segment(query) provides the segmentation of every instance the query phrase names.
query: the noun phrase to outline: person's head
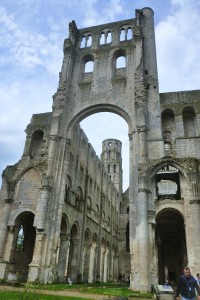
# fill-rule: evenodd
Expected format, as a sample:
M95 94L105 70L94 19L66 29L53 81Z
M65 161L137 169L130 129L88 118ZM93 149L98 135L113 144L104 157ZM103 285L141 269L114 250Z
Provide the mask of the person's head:
M199 272L198 274L197 272L196 277L199 278L200 276Z
M189 267L185 267L183 270L183 272L185 276L186 277L190 277L191 275L190 268Z

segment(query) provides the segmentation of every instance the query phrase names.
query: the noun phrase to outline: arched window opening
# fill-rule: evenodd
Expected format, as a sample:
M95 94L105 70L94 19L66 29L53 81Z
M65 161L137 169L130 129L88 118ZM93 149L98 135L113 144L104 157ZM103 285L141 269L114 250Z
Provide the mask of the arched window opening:
M108 157L110 160L111 156L111 151L109 149L108 153Z
M44 132L41 130L36 130L32 135L32 137L30 149L30 155L33 157L40 152L41 148L42 150L43 140Z
M93 36L89 35L88 36L86 47L90 47L92 44L92 37Z
M86 40L85 36L82 36L80 48L85 48L86 46Z
M67 175L65 190L65 196L64 201L67 203L71 203L71 196L70 198L71 194L70 196L71 192L71 185L72 187L71 178L68 176Z
M85 73L88 73L93 72L94 64L94 62L92 61L87 61L85 64Z
M127 35L127 40L131 40L133 36L132 31L132 29L130 28L128 28Z
M16 246L16 250L19 252L23 251L24 245L24 229L22 225L21 225L19 229L17 239Z
M107 167L108 173L110 173L110 164L108 164Z
M107 39L107 43L111 43L112 41L112 37L111 32L108 32Z
M116 60L116 69L122 68L126 68L126 60L125 56L119 56Z
M101 34L100 41L100 45L106 44L105 43L105 33L103 31Z
M172 110L166 109L162 114L162 134L166 151L168 148L170 149L173 142L176 137L176 131L175 118L174 113Z
M124 25L120 30L120 41L124 41L131 40L133 37L132 29L130 25Z
M125 41L125 31L123 27L120 32L120 41Z
M170 199L179 200L181 199L180 188L180 184L179 173L178 169L169 165L165 165L157 172L156 179L156 188L157 196L158 200Z
M116 164L114 164L113 167L113 172L116 173Z
M110 29L104 29L100 34L100 45L104 45L112 42L111 41L112 38Z
M82 35L81 41L80 48L84 48L89 47L92 45L92 37L90 33L84 33L86 34Z
M129 205L127 208L127 214L129 214Z
M184 133L185 137L189 137L196 136L196 116L194 111L193 108L185 108L183 111L183 119Z
M80 187L78 187L76 192L75 199L75 206L80 212L82 209L82 199L83 201L82 196L82 191Z

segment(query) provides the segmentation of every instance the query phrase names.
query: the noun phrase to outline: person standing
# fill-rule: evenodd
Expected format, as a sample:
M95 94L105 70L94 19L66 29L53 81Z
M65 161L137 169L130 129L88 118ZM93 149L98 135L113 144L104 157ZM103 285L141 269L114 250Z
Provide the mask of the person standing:
M200 286L200 274L198 272L196 275L198 285Z
M190 269L189 267L185 267L183 270L183 274L180 278L177 286L176 295L176 300L179 300L181 295L182 300L196 300L196 292L198 295L198 300L200 300L200 289L196 279L191 275Z

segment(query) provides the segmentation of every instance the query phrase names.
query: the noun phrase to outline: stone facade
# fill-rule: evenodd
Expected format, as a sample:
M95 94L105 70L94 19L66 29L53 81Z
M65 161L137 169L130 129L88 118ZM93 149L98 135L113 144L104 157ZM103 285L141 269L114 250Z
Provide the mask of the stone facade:
M7 278L10 273L15 272L19 273L22 281L50 283L55 282L66 282L68 277L77 282L117 281L122 274L130 281L130 288L134 290L147 291L167 277L175 283L181 272L182 267L188 264L194 273L199 271L196 263L200 258L200 195L199 187L200 157L200 91L179 92L159 94L155 43L153 11L149 8L136 10L135 18L78 30L74 21L69 24L69 36L64 42L64 55L58 88L53 98L53 112L34 115L26 130L27 137L22 158L16 165L7 167L2 174L2 186L0 198L0 278ZM128 125L130 145L130 182L128 190L122 193L122 171L121 142L113 139L103 141L101 158L98 158L91 144L79 124L86 117L97 112L113 112L124 118Z

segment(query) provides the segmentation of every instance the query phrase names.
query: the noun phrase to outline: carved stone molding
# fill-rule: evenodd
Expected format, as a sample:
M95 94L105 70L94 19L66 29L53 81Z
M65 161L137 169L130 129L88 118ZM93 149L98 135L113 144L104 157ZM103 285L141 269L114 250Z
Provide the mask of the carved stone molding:
M190 204L200 204L200 199L192 199L194 200L190 200Z

